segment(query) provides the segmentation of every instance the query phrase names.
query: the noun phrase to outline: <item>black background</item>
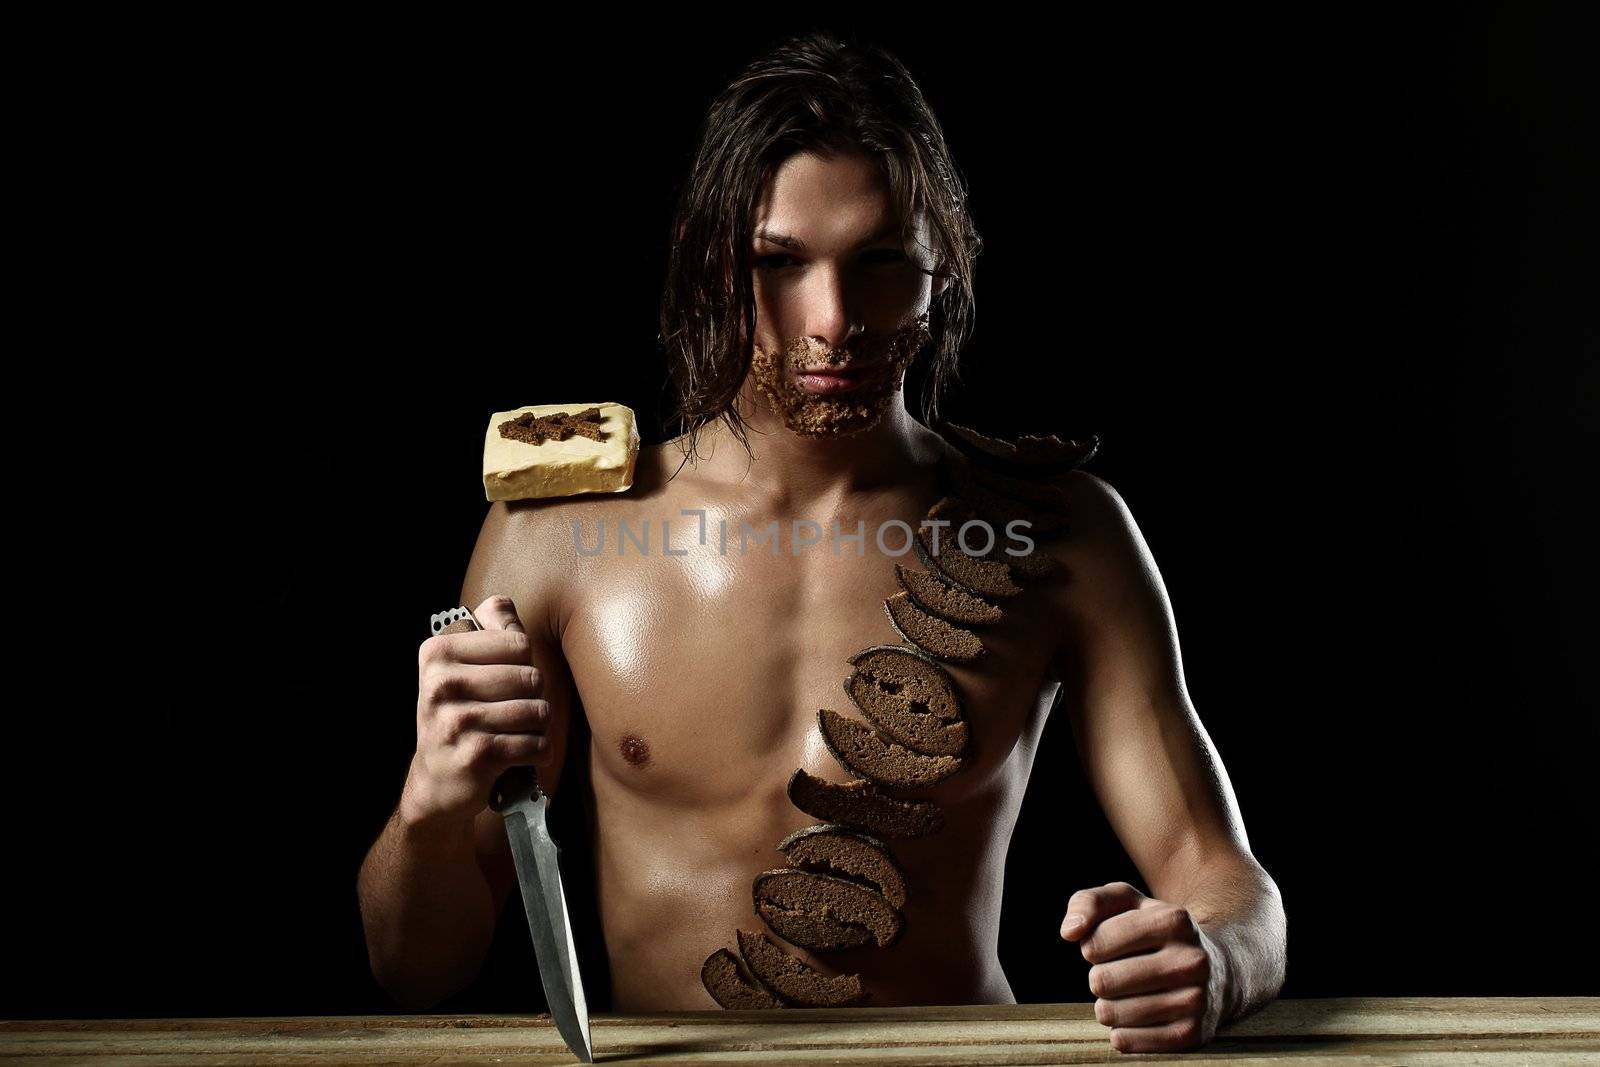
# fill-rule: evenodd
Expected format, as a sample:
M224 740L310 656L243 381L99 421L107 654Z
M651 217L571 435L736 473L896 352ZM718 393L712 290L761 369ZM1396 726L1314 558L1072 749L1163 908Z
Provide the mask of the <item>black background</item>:
M1090 469L1120 489L1151 547L1175 607L1190 694L1229 771L1257 857L1282 887L1290 922L1287 996L1592 994L1595 740L1597 389L1592 280L1595 101L1578 84L1584 36L1566 8L1281 9L1079 16L1072 22L677 24L570 27L423 24L213 26L202 49L161 43L73 102L57 136L90 145L80 218L99 219L107 302L71 310L67 331L106 329L105 369L58 365L64 395L90 399L110 451L53 453L38 469L68 493L44 522L43 593L72 623L72 640L43 657L26 634L12 646L20 683L5 801L14 856L7 956L26 984L4 1007L8 1017L329 1013L394 1011L368 975L354 888L356 867L396 800L414 739L415 655L429 612L454 603L483 512L478 456L488 413L539 401L619 400L640 413L647 444L663 440L664 367L654 341L670 214L706 103L740 66L791 28L855 29L901 56L944 125L982 234L977 325L949 411L958 421L1104 438ZM1142 884L1087 789L1062 715L1047 728L1009 860L1000 954L1018 1001L1089 1000L1085 962L1056 932L1070 893L1121 878ZM544 1008L525 929L510 911L481 980L446 1008L530 1013ZM593 935L583 947L592 1009L607 1007L603 956ZM592 891L575 847L574 899Z

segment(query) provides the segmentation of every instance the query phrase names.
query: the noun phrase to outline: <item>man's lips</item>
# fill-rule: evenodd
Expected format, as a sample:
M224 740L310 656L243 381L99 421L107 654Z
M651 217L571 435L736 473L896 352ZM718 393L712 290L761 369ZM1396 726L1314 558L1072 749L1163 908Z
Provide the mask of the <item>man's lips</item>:
M797 379L801 388L811 393L830 393L846 391L856 388L871 377L870 369L855 365L848 366L826 365L821 367L801 369L797 373Z

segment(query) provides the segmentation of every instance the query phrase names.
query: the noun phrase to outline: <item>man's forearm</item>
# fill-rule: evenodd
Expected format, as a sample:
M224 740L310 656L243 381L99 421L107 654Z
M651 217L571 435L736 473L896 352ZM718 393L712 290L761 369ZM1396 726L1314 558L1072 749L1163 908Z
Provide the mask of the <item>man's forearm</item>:
M1221 1023L1259 1009L1278 995L1286 976L1286 917L1278 887L1261 868L1243 868L1229 865L1203 873L1182 899L1175 900L1217 945L1224 957L1221 991L1223 1008Z
M478 973L493 936L496 920L493 896L475 856L472 826L429 827L412 824L397 809L364 860L358 876L358 893L372 971L382 987L407 1008L426 1009L465 987Z

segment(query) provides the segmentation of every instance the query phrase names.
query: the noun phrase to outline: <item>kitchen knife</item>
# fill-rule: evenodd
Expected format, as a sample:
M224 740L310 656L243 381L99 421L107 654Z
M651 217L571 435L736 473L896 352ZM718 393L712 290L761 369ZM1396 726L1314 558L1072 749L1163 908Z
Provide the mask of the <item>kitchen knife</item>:
M589 1017L559 867L559 849L549 833L547 823L548 799L539 786L534 766L513 767L498 778L490 795L490 807L504 819L546 998L553 1019L566 1044L582 1063L594 1062ZM433 634L465 632L483 629L468 609L458 608L431 616Z

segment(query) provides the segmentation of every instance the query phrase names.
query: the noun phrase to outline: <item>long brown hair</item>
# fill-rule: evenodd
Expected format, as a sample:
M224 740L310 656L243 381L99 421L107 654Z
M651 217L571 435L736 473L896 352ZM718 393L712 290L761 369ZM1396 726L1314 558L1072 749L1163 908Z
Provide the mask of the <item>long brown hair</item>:
M865 154L879 161L906 241L915 218L925 213L935 256L931 276L949 281L930 309L933 355L922 398L924 423L938 420L940 396L957 380L959 351L969 336L974 312L973 266L983 244L968 213L965 184L950 157L941 128L906 68L884 48L815 30L789 39L745 67L710 105L674 218L660 325L676 399L673 415L690 442L685 457L693 454L699 428L720 417L749 452L744 422L733 404L751 365L751 344L743 324L756 322L749 258L754 205L766 181L782 162L798 152Z

